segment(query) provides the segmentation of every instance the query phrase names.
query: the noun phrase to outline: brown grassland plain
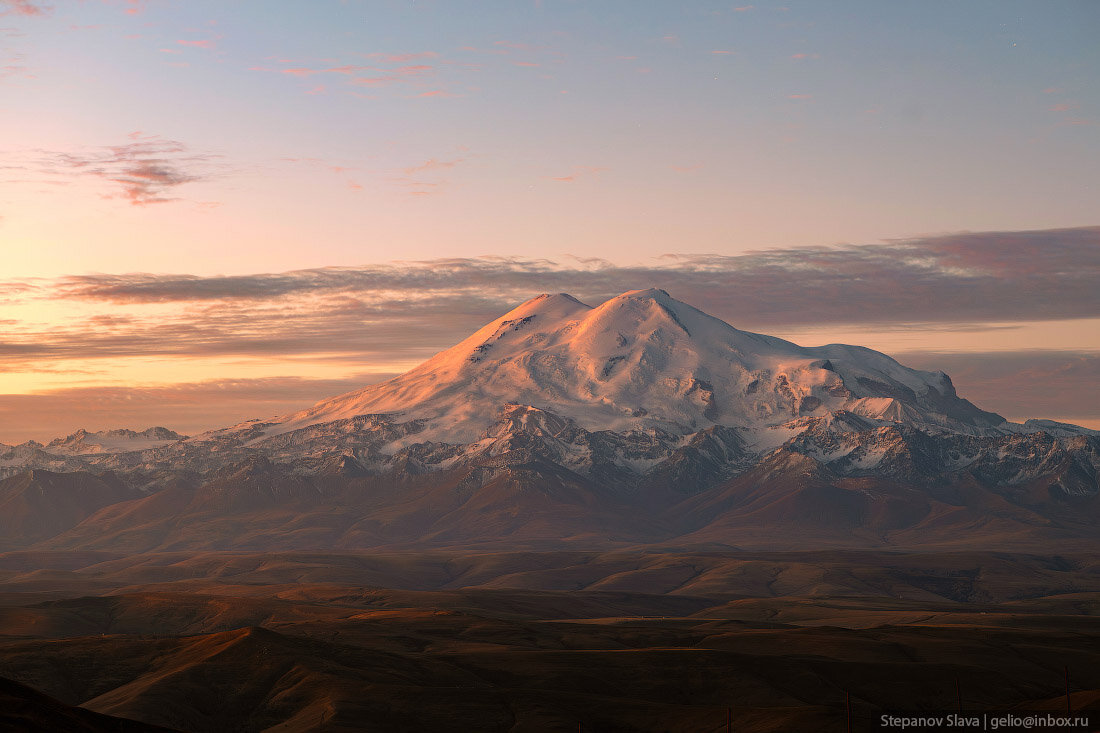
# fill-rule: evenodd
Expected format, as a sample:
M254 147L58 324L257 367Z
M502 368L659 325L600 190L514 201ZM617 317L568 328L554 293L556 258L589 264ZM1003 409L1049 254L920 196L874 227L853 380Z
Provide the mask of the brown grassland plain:
M845 694L851 697L855 730L866 729L880 709L956 710L958 688L964 709L1065 709L1064 676L1068 669L1074 709L1100 708L1100 558L1094 555L1046 556L1002 553L760 552L561 552L493 553L161 553L129 556L87 552L16 552L0 555L0 706L0 726L18 730L347 731L606 731L724 731L727 713L739 731L845 730Z

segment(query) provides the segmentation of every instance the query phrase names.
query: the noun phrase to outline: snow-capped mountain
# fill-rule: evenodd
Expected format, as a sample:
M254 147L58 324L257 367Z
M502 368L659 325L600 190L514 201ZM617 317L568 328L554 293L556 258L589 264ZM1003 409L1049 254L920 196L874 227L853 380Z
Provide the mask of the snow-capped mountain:
M140 432L125 429L91 432L81 429L67 436L55 439L44 445L32 440L15 446L0 444L0 476L9 475L24 467L42 468L64 470L82 466L81 457L93 458L144 451L169 445L187 437L163 427L152 427Z
M865 417L942 427L975 434L1006 423L1003 417L982 411L958 397L947 375L908 369L885 355L866 348L842 345L804 348L778 338L742 331L675 299L661 289L629 291L593 309L567 294L541 295L526 302L420 366L392 380L322 402L265 428L264 435L276 435L310 425L365 414L388 414L428 421L416 439L466 443L476 440L506 404L529 405L571 419L584 429L617 431L657 429L683 436L713 425L742 426L755 431L784 424L794 418L843 410Z
M996 527L999 540L1041 533L1095 534L1100 512L1100 432L1040 419L1016 425L959 397L946 373L913 370L872 349L836 344L811 348L737 329L656 289L630 291L593 308L564 293L534 297L406 374L268 421L253 421L185 438L161 429L73 435L45 446L26 444L0 452L0 471L10 476L26 468L118 474L140 497L104 507L50 542L78 548L128 541L145 548L197 542L172 533L201 520L207 545L219 520L240 528L243 514L266 527L274 507L282 507L270 535L303 546L371 546L396 542L443 543L525 538L614 538L645 542L682 536L700 542L782 544L782 537L759 527L792 522L825 542L925 542L965 526ZM260 541L229 535L216 540L234 546ZM18 501L36 482L11 483ZM136 539L129 527L139 516L144 523Z
M151 449L164 446L187 437L163 427L153 427L140 432L124 429L94 432L88 432L82 429L64 438L58 438L42 447L43 452L63 456L73 456L95 454L111 454Z

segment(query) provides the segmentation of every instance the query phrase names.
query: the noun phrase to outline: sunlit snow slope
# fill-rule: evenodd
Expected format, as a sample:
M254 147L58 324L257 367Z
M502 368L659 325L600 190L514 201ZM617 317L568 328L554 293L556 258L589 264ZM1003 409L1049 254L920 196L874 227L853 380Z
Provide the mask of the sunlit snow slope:
M417 441L471 442L491 424L506 404L532 405L571 418L586 429L620 431L653 427L684 434L715 424L759 429L788 422L794 418L846 410L866 417L980 432L1005 421L959 398L946 374L908 369L886 355L866 348L838 344L807 348L773 337L742 331L673 298L661 289L629 291L593 308L566 294L545 294L531 299L403 376L331 399L281 419L265 430L265 437L312 425L364 414L394 414L402 420L425 419L429 422Z

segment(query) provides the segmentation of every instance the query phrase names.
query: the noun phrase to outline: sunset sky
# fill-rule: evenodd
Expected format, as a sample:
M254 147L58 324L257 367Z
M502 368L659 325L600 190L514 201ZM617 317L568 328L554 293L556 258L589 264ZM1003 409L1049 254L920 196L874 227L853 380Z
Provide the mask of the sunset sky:
M739 327L805 343L855 342L887 352L910 366L948 371L962 396L1014 420L1043 416L1100 428L1100 4L1093 0L727 3L620 0L400 1L366 0L0 0L0 443L46 440L77 430L160 425L190 433L255 417L267 417L402 372L536 293L566 291L593 305L627 289L656 286Z

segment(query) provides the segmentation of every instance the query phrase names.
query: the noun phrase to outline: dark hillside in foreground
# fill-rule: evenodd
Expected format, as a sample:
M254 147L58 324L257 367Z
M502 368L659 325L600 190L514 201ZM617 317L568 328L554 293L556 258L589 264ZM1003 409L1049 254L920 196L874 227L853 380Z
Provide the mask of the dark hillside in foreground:
M1100 692L1100 562L1095 555L1040 556L966 552L894 554L827 550L819 553L654 553L306 554L189 553L148 555L23 553L0 554L0 675L54 697L57 716L72 706L186 731L433 730L534 731L693 731L720 729L731 707L737 731L844 730L844 694L850 692L857 721L869 721L882 709L954 709L956 678L968 709L1064 709L1063 667L1069 667L1074 705L1095 707Z

